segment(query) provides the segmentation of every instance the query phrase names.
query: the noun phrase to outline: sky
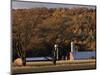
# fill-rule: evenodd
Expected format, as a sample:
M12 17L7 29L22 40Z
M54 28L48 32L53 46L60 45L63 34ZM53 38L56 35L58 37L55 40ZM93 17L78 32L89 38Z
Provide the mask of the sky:
M76 5L68 4L64 4L50 3L46 3L36 2L32 2L18 1L12 1L12 7L13 9L17 9L30 8L42 7L53 8L67 8L80 7L91 8L95 9L95 6L81 5Z

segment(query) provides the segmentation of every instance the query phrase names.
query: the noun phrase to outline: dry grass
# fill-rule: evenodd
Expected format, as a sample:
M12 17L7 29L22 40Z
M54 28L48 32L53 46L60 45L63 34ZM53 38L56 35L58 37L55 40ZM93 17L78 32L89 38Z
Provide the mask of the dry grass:
M75 60L71 61L57 61L57 64L55 65L53 65L53 63L49 61L43 62L44 61L40 62L27 62L27 65L25 66L12 66L12 72L15 73L29 73L33 72L31 73L38 72L42 72L57 71L62 71L67 70L65 71L74 70L80 70L91 69L95 69L96 67L96 61L94 60Z

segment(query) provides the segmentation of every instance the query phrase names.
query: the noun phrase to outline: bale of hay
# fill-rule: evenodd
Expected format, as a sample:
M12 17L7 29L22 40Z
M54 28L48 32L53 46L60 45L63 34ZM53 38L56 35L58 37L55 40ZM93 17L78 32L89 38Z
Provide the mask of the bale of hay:
M18 58L14 60L14 65L18 66L22 66L23 64L23 62L21 58Z

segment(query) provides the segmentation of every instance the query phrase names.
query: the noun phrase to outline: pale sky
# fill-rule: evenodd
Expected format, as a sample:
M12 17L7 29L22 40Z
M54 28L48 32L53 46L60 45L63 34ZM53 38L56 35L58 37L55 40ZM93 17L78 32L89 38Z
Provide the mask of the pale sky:
M30 8L42 7L53 8L67 8L80 7L91 8L95 9L96 7L95 6L81 5L76 5L68 4L64 4L50 3L45 3L37 2L33 2L29 1L31 2L23 1L12 1L12 7L13 9L17 9Z

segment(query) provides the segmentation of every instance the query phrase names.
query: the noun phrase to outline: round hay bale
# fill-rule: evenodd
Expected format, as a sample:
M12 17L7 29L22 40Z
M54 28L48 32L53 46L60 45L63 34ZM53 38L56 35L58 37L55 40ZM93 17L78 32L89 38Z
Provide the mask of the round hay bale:
M21 58L18 58L14 60L14 65L18 66L22 66L23 64L23 62Z

